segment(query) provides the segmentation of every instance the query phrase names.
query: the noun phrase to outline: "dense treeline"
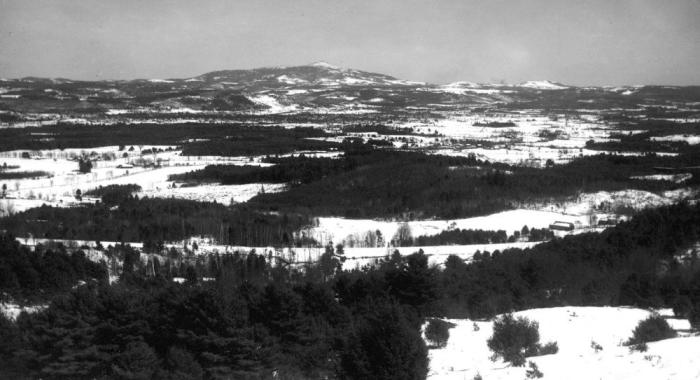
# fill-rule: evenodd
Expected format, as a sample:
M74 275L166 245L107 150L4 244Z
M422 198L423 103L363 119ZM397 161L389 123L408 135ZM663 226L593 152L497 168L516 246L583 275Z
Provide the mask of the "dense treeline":
M677 185L657 181L630 180L630 176L654 173L654 166L690 161L694 158L686 155L678 157L659 157L652 155L641 157L627 157L612 155L603 155L578 158L570 163L542 169L484 163L472 157L460 159L412 152L385 151L380 154L372 153L364 156L355 169L327 176L280 193L258 195L249 202L255 207L276 210L290 210L318 215L330 215L352 217L394 217L425 218L432 217L451 218L475 216L506 210L538 199L570 196L579 192L610 191L633 188L645 190L665 190Z
M5 234L0 234L0 293L6 296L8 295L14 299L28 299L45 296L69 290L80 280L85 281L92 279L99 281L106 281L107 277L106 269L101 265L88 260L83 252L67 253L65 249L44 249L40 247L33 251L25 246L21 246L12 236Z
M325 151L338 148L340 144L312 139L329 136L325 131L313 128L298 128L290 129L270 127L254 128L237 130L227 135L201 141L196 141L188 143L183 146L183 155L202 156L242 156L259 155L282 154L296 151L313 150Z
M655 135L649 131L644 133L611 135L610 137L620 141L614 141L594 142L592 139L585 144L587 149L623 152L691 152L695 151L694 147L690 146L686 141L655 141L650 138Z
M98 188L87 191L82 195L98 197L102 200L102 202L108 205L118 205L131 199L134 193L141 191L141 186L134 184L128 184L124 185L115 185L99 186Z
M696 255L681 257L683 250L697 243L700 236L700 206L676 205L676 206L644 211L633 219L599 234L592 233L568 236L524 250L516 249L476 255L470 265L455 257L449 258L441 278L445 310L449 315L460 316L483 317L512 310L563 305L633 305L643 307L673 306L677 304L695 305L695 311L700 314L700 263Z
M31 178L46 177L50 177L51 175L50 173L43 171L4 171L0 167L0 180L7 180L20 179Z
M263 182L281 183L285 182L298 183L308 183L328 175L351 170L358 166L354 160L348 159L322 158L310 158L302 155L297 157L287 158L271 158L266 161L276 163L276 165L267 167L228 165L209 165L200 170L170 176L169 180L189 182L217 182L223 184L241 184Z
M413 128L407 127L391 127L381 124L371 123L373 124L356 124L344 127L343 130L344 133L375 133L381 135L420 135L415 132Z
M46 206L31 209L0 219L0 230L4 229L18 236L33 236L39 238L71 239L113 241L119 242L176 241L199 235L212 237L217 241L223 244L251 246L292 246L302 243L294 240L294 232L311 224L311 220L305 216L286 214L269 214L257 212L244 206L230 207L215 203L176 199L140 198L130 196L119 203L118 207L112 207L110 202L71 208L62 208Z
M263 257L225 255L220 258L215 281L201 282L196 275L188 275L186 284L178 285L163 277L123 276L117 285L84 285L53 301L47 310L32 315L22 314L14 324L0 317L0 336L4 338L0 353L0 377L15 378L80 379L111 378L166 379L297 379L320 378L359 379L425 379L428 369L427 348L420 335L421 316L433 293L434 271L427 266L425 255L387 260L379 268L347 273L338 271L339 262L328 256L325 264L309 266L302 271L266 265Z
M405 160L409 162L424 162L442 166L447 165L464 165L470 163L478 163L475 159L441 156L427 156L418 152L401 152L375 149L371 144L366 144L346 138L341 147L345 154L335 158L324 157L308 157L302 154L294 157L265 157L264 162L275 164L271 166L266 166L210 165L201 170L170 176L170 180L201 182L218 182L224 184L240 184L260 182L289 182L293 184L304 184L313 182L335 174L350 172L357 169L390 160Z
M146 124L78 125L60 123L54 126L45 126L29 129L23 128L10 128L0 129L0 151L21 150L36 150L78 148L89 148L116 145L134 146L143 145L183 145L183 149L190 155L260 155L286 153L296 150L326 150L336 146L336 144L306 139L312 137L323 137L328 136L323 130L311 128L300 128L290 129L273 126L252 126L236 124L185 123L179 124ZM50 135L52 139L46 139L44 135Z
M464 229L455 229L442 231L438 234L434 235L423 235L411 240L409 245L423 246L446 245L490 244L512 242L522 239L531 242L548 240L554 237L553 232L547 228L537 229L536 228L530 229L526 226L520 231L514 231L509 235L505 230L492 231Z

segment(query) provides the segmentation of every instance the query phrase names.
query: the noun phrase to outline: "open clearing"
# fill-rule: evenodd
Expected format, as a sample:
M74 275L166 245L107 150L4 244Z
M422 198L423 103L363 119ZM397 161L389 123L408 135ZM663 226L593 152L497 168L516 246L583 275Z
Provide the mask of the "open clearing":
M649 343L647 352L630 352L629 348L620 344L629 338L639 321L651 315L650 311L640 309L616 307L561 307L555 308L526 310L513 314L539 322L540 343L556 341L559 348L558 354L527 358L535 363L544 375L543 379L670 379L687 380L700 378L697 353L700 348L700 337L682 334L677 338ZM445 348L430 350L430 370L428 378L432 380L472 379L479 373L483 379L525 379L527 367L513 367L500 360L493 362L489 358L492 354L486 343L492 334L492 321L447 320L458 325L450 330L450 337ZM677 319L667 319L673 328L682 332L690 327L687 320ZM593 342L599 344L603 349L597 352L591 347Z

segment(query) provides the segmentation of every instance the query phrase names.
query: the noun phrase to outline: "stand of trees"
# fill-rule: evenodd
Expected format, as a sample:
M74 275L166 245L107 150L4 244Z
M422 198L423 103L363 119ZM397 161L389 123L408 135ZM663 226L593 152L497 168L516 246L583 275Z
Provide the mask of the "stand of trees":
M95 280L101 282L107 281L107 271L103 265L88 260L82 251L70 254L64 248L46 249L39 247L32 251L28 247L20 245L10 234L0 234L0 294L8 296L13 300L40 298L69 290L79 281L86 281Z
M611 155L581 157L567 164L540 169L482 162L473 157L464 158L429 155L417 152L383 151L346 153L346 160L355 160L356 164L344 166L351 170L305 176L310 179L284 192L258 195L248 203L259 209L295 211L319 215L343 216L357 218L393 217L406 218L454 218L476 216L511 209L534 200L569 197L579 192L612 191L633 188L652 191L672 189L679 185L661 181L630 180L630 176L654 173L653 166L678 165L698 158L697 154L674 157L626 157ZM255 173L270 172L275 169L259 169ZM686 184L693 184L700 180L694 177Z
M644 211L631 220L598 234L592 233L569 236L538 245L530 249L511 249L476 255L469 265L453 255L448 259L441 277L444 312L449 316L480 318L511 311L539 307L574 305L629 305L641 307L670 307L677 305L688 313L692 310L700 315L700 263L696 255L678 256L686 249L697 243L700 237L700 206L682 204L669 207Z
M134 197L134 193L141 191L141 186L134 184L129 184L125 185L117 185L99 186L98 188L87 191L82 195L87 196L99 197L104 204L112 206L113 205L118 205L133 199Z
M191 270L184 285L176 284L159 274L148 276L125 267L125 273L118 284L86 284L54 299L46 310L31 315L22 314L15 323L0 317L0 336L4 338L0 353L0 377L21 379L40 378L64 379L125 378L160 379L256 379L265 378L424 379L428 369L427 348L421 337L420 330L424 303L430 300L434 272L428 267L425 255L388 260L379 268L345 273L336 266L309 265L303 271L266 265L264 257L253 255L247 258L225 255L216 269L216 281L204 282ZM393 286L395 290L388 290L384 284Z
M312 128L302 128L290 129L272 126L252 126L237 124L182 123L178 124L135 124L93 125L88 126L60 123L54 126L44 126L28 130L21 128L7 128L0 130L0 151L61 149L70 148L88 148L113 145L135 146L142 145L182 145L185 152L190 155L255 155L278 154L307 149L320 149L327 150L338 144L305 139L309 137L321 137L328 136L323 130ZM53 139L38 139L36 133L49 133ZM191 139L199 141L184 142Z
M0 170L0 180L5 180L22 179L29 178L48 177L53 176L49 173L44 171L7 171Z
M481 244L488 244L512 242L518 241L518 239L524 239L531 242L549 240L554 237L554 232L546 228L538 229L534 228L530 229L525 226L521 231L514 231L509 235L503 230L494 231L490 230L473 230L457 229L442 231L438 234L434 235L427 235L419 236L414 239L410 239L404 246L460 245Z
M297 244L294 233L303 227L311 224L311 219L301 215L283 214L276 215L257 212L244 206L230 207L215 203L173 199L144 198L140 199L127 194L131 189L127 187L97 190L103 194L104 203L72 208L64 208L44 206L28 210L0 219L0 230L4 229L18 236L32 236L42 238L113 241L120 242L176 241L199 235L212 237L223 244L250 246L293 246ZM119 201L118 207L112 207L114 201Z

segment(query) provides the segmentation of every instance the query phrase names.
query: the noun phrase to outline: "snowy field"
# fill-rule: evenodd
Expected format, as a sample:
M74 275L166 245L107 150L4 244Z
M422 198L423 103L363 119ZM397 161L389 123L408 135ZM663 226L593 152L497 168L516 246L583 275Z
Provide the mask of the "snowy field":
M660 137L656 136L652 136L649 140L656 141L661 141L682 142L686 142L690 145L695 145L700 144L700 136L690 135L670 135L668 136L662 136Z
M520 231L525 225L529 228L545 228L557 221L569 222L581 227L588 227L589 217L585 215L566 214L562 212L558 212L539 210L518 209L493 214L486 216L448 220L435 220L413 221L406 222L414 238L423 235L436 235L443 231L455 229L505 230L509 235L516 231ZM370 231L380 231L385 241L392 239L403 222L366 219L349 219L333 217L320 217L318 221L318 225L306 231L310 236L315 238L320 242L326 242L343 243L348 240L361 238Z
M12 151L0 153L0 165L7 164L10 168L6 172L17 172L38 171L47 172L48 176L0 181L7 186L7 199L0 200L0 216L12 212L18 212L43 205L62 207L72 206L79 203L74 196L77 190L83 192L103 186L114 185L137 184L144 190L138 196L167 197L205 201L215 201L225 204L233 202L244 202L261 192L276 192L284 190L285 184L252 184L224 186L215 184L205 184L197 186L185 187L168 180L169 176L202 169L207 165L215 164L269 166L273 165L262 161L264 156L242 157L197 156L182 156L180 151L173 146L140 146L132 151L127 147L120 152L118 145L86 149L45 150L41 151ZM110 158L93 161L93 167L90 173L79 173L76 158L86 155ZM305 151L292 153L288 156L303 154L311 156L336 157L339 152L327 152ZM158 154L140 152L154 149L163 149ZM24 152L30 153L31 158L21 158ZM152 166L154 162L159 162L161 166Z
M594 193L584 193L565 201L532 203L528 208L505 211L485 216L450 220L427 220L406 222L366 219L349 219L337 217L319 217L317 225L303 232L324 244L330 241L347 245L349 241L362 241L368 232L379 231L386 243L393 238L402 224L407 224L413 238L424 235L436 235L444 231L455 229L492 230L490 231L504 230L509 235L516 231L520 231L525 225L529 228L547 228L551 224L558 221L573 223L576 229L574 233L581 230L587 230L596 226L597 221L602 219L619 218L615 211L625 208L637 210L670 205L681 200L692 200L697 198L700 192L693 188L683 188L666 192L658 194L639 190L626 190L611 192L602 191Z
M691 327L687 320L667 319L670 325L681 332L678 338L649 343L647 352L632 352L621 344L632 336L632 331L640 321L648 317L652 313L646 310L620 307L560 307L554 308L525 310L514 314L539 322L540 340L542 344L552 341L557 342L560 351L556 354L530 358L544 375L543 379L573 379L648 380L667 379L687 380L700 378L700 362L697 358L697 353L700 349L700 336L690 336L685 331ZM428 378L434 380L472 379L478 374L486 380L525 379L527 367L513 367L500 360L494 362L489 359L492 354L486 343L492 334L493 321L477 321L457 319L448 321L457 324L450 331L450 337L445 348L429 350L430 370ZM592 347L592 341L603 347L597 353ZM669 311L665 310L661 315L668 315Z
M624 208L639 211L644 209L671 205L683 200L695 201L700 194L700 189L687 187L674 190L665 191L658 194L641 190L624 190L611 192L603 191L592 193L584 193L565 201L545 203L531 206L536 208L573 215L588 216L599 220L603 218L616 217L615 212Z
M247 201L260 193L272 193L284 191L286 188L286 184L270 183L250 183L252 184L232 185L209 184L194 186L167 187L161 188L154 188L140 192L138 196L184 199L209 202L216 202L227 205L234 203L239 203Z

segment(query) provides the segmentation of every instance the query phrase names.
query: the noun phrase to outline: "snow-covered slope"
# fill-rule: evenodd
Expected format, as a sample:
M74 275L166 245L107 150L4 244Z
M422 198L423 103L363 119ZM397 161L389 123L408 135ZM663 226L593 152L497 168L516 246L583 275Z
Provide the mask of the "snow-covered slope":
M564 85L546 80L540 80L538 81L527 81L520 84L517 86L520 87L543 90L560 90L570 88Z
M560 351L556 354L530 358L544 375L543 379L650 379L700 379L700 360L696 357L700 347L700 337L682 334L677 338L649 343L647 352L630 352L629 348L620 344L629 338L638 323L650 315L650 311L640 309L617 307L561 307L527 310L514 314L539 322L540 343L556 341ZM449 320L458 326L450 330L450 337L445 348L430 350L430 366L429 379L472 379L479 373L483 379L525 379L527 367L513 367L499 360L494 362L489 359L492 354L486 343L492 334L492 321ZM682 331L689 329L688 320L669 319L669 324L675 329ZM597 351L593 348L593 342L603 348Z

